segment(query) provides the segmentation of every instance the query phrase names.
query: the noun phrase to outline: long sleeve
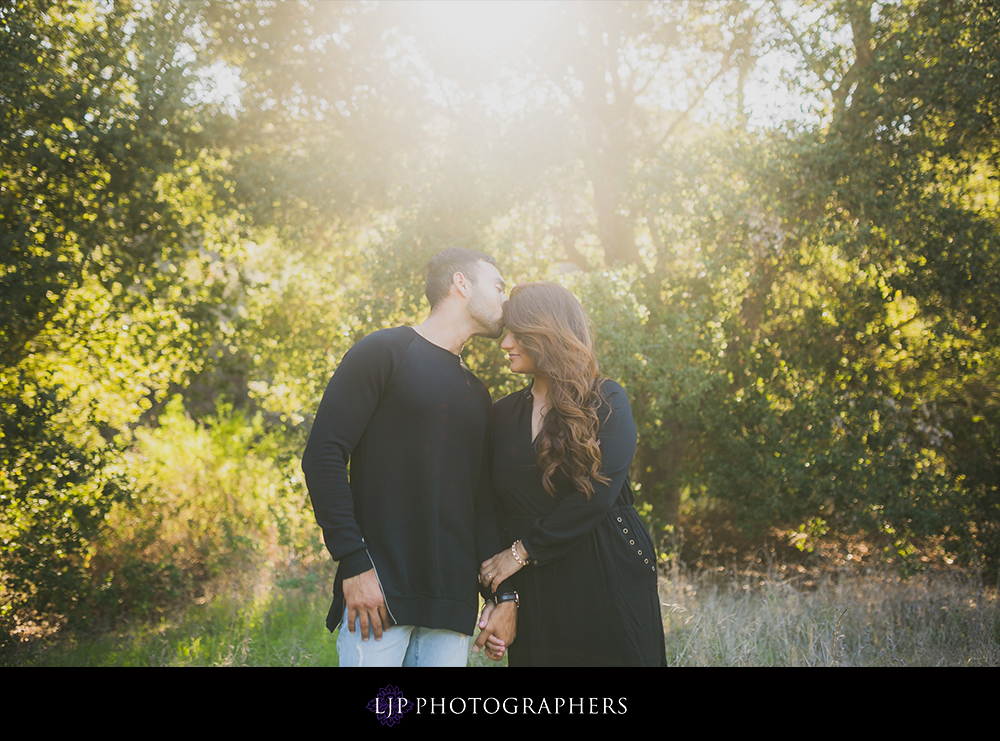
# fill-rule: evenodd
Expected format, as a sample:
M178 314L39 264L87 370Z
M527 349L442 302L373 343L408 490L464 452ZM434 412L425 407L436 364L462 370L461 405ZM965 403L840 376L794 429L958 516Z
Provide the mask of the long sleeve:
M477 563L481 564L504 549L505 545L501 539L499 518L496 509L496 500L492 485L492 444L494 420L491 416L485 443L480 486L476 498L476 549ZM493 596L489 588L481 587L480 592L485 601ZM504 583L498 584L498 593L505 591L503 587Z
M328 385L318 409L303 457L302 466L316 519L323 531L325 543L334 560L341 561L337 573L345 579L368 570L372 565L356 515L348 474L348 461L365 432L393 372L393 348L386 338L376 334L364 338L347 352Z
M599 442L601 450L601 474L610 481L606 483L594 481L594 492L589 499L578 491L565 496L551 512L535 520L522 541L531 559L538 565L558 559L567 554L579 540L595 529L612 508L624 485L636 450L637 432L626 393L617 383L605 382L604 388L611 411L607 419L603 419L606 410L601 411L602 421L599 431Z

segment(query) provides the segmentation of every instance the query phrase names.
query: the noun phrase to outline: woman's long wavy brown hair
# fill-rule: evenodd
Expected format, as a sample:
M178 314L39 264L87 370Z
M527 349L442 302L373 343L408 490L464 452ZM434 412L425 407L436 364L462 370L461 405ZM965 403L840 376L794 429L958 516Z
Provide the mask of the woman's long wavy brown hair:
M537 371L551 377L552 383L548 396L549 406L536 442L537 461L543 472L543 486L550 495L555 493L554 477L560 470L568 477L574 488L589 498L594 492L593 481L606 483L610 480L600 474L601 454L598 438L600 407L605 401L601 388L602 381L593 349L593 340L583 308L570 291L555 283L537 282L515 286L503 309L504 323L524 352L528 354Z

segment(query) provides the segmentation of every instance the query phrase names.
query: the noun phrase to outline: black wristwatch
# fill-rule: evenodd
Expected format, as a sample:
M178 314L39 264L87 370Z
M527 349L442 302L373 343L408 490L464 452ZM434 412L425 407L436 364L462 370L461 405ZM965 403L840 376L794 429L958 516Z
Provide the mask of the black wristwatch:
M504 602L514 602L516 607L519 607L519 597L517 591L512 591L494 595L494 601L496 605L498 605Z

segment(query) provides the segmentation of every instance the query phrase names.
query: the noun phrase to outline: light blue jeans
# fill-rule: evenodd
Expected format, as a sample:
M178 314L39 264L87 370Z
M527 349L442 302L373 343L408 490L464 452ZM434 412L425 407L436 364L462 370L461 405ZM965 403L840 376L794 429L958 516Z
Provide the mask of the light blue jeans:
M395 625L383 632L381 640L375 640L374 631L369 630L369 641L363 641L360 626L360 619L356 617L354 634L348 630L346 606L337 641L339 667L416 667L423 666L446 667L463 667L467 665L470 636L449 630Z

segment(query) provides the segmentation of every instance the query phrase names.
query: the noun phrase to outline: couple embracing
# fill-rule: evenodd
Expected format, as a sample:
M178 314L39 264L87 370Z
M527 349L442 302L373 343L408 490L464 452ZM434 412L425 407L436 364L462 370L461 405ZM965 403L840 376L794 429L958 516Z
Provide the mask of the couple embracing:
M491 256L454 247L436 255L428 264L426 293L432 312L422 324L381 330L364 338L347 352L329 384L317 412L302 462L310 497L328 549L339 563L327 627L338 632L340 666L465 666L481 597L484 601L476 646L496 661L507 655L509 666L663 666L665 655L652 542L634 508L629 472L636 445L636 430L626 394L618 384L599 375L585 313L571 292L553 283L515 286L507 300L505 283ZM531 385L492 404L488 390L461 361L462 346L474 335L499 338L507 327L501 347L508 353L511 372L534 376Z

